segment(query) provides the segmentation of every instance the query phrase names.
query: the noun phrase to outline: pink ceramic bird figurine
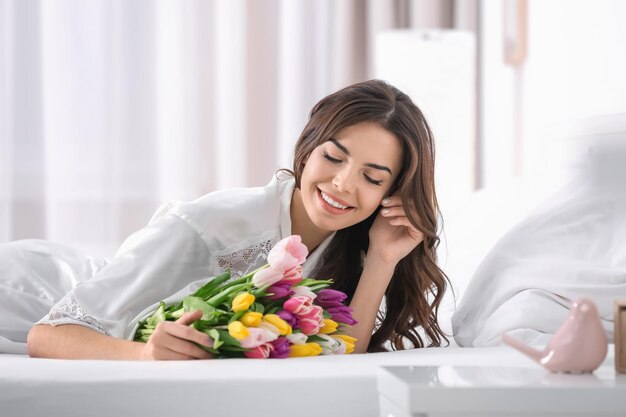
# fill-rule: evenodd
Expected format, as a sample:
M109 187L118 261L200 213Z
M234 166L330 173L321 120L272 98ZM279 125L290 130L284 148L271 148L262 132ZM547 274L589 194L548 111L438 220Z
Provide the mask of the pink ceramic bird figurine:
M608 340L595 305L590 299L582 298L573 303L569 316L565 322L557 331L544 349L540 351L530 347L521 341L506 334L502 336L504 342L520 351L553 372L565 372L586 373L591 372L600 366L606 356L608 347Z

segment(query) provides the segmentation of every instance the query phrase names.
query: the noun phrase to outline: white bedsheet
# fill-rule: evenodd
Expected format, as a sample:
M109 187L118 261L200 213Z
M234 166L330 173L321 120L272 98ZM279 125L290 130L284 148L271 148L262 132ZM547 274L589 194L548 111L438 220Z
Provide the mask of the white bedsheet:
M38 359L17 355L0 355L0 415L5 416L30 416L43 415L47 417L77 415L85 416L150 415L182 416L187 414L213 416L341 416L378 417L377 369L382 365L509 366L538 369L539 365L510 348L504 346L489 348L431 348L385 353L276 360L256 360L238 359L203 361L177 361L173 362L89 361ZM602 366L613 368L613 348Z

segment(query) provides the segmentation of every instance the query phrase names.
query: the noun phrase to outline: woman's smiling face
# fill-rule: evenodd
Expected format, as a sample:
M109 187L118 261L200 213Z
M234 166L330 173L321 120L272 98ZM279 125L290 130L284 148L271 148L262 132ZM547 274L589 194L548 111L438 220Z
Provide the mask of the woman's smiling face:
M315 148L307 160L302 173L300 184L303 205L310 220L320 229L327 231L340 230L365 220L380 206L382 199L386 197L400 171L402 151L400 141L391 133L376 123L364 122L344 128L334 137Z

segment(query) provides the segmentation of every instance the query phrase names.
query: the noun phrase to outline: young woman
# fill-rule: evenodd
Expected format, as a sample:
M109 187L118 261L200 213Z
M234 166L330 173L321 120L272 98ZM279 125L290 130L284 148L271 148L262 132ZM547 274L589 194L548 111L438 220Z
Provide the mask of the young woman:
M372 80L350 86L324 98L312 109L309 120L296 144L293 171L280 170L266 187L227 190L211 193L191 203L172 203L161 208L146 227L129 237L112 260L67 294L28 334L28 349L31 356L65 358L136 359L205 359L211 356L195 344L208 344L208 336L188 326L201 317L201 312L189 312L176 322L161 322L147 344L131 341L135 323L160 300L179 299L227 268L239 275L263 265L268 251L276 241L292 234L299 234L311 254L304 265L304 275L333 280L335 288L346 292L358 324L352 327L350 335L357 338L356 353L387 351L386 342L395 350L411 347L438 346L446 338L437 322L437 310L446 288L446 277L436 264L438 207L434 186L434 145L431 132L421 112L406 95L383 81ZM418 327L423 327L427 342L420 336ZM384 298L384 312L378 312Z

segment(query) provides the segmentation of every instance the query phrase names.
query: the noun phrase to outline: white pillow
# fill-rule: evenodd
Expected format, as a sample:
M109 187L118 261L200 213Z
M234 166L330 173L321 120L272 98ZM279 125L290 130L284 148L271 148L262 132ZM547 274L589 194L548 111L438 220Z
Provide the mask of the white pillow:
M567 317L571 301L584 296L594 300L603 319L608 336L612 340L614 299L626 299L626 170L626 135L616 135L606 140L596 140L584 160L579 161L577 174L571 182L505 235L493 248L475 273L457 310L451 318L456 342L462 346L488 346L500 344L501 333L511 332L528 342L546 342Z

